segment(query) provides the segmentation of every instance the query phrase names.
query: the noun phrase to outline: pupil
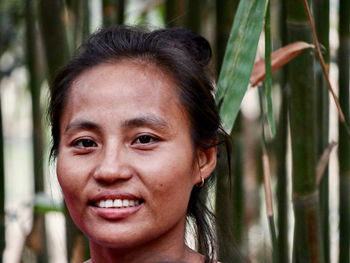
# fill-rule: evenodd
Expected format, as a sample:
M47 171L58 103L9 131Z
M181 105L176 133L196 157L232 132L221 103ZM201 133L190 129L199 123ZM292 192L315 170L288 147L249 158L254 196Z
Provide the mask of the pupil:
M149 143L150 141L150 137L146 135L142 136L140 136L139 139L140 143Z
M86 147L92 147L93 145L93 141L91 140L84 140L83 142L83 146Z

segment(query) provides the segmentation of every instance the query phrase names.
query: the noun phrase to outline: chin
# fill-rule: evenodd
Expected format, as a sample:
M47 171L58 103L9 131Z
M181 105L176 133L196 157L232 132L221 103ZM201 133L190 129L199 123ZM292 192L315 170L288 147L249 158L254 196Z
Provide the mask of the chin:
M109 231L100 231L98 230L85 232L90 241L102 247L108 248L121 249L135 248L150 241L153 238L148 235L142 234L142 231L135 233L136 232L125 231L125 227L121 227L118 229L114 229L110 228ZM121 232L117 230L122 229ZM145 237L149 237L146 240Z

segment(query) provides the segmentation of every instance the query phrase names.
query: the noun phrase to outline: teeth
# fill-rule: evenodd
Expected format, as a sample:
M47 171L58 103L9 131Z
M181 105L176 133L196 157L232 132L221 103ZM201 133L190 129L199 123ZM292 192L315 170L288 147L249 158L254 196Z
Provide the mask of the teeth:
M129 207L136 206L140 204L140 201L138 200L117 199L113 200L112 199L108 199L106 200L102 200L97 203L97 206L103 208L113 208L111 207L118 208Z
M115 207L119 208L122 207L122 200L121 199L118 199L114 200L114 207Z
M107 199L109 200L106 200L105 205L106 208L110 208L113 207L113 201L111 199Z
M123 200L122 205L123 203L123 207L128 207L129 205L129 201L127 200Z

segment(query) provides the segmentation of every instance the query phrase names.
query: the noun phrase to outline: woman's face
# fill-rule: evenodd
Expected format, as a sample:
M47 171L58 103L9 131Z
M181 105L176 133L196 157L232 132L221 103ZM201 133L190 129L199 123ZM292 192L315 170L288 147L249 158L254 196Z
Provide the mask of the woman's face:
M72 84L67 103L60 121L60 141L57 165L57 175L64 194L67 205L73 219L80 229L95 243L103 246L118 248L133 247L167 237L170 240L183 239L185 217L192 187L201 181L200 176L207 177L215 166L215 149L210 156L201 150L194 149L190 135L190 124L186 113L179 101L172 78L155 66L129 61L122 61L114 64L101 64L82 73Z

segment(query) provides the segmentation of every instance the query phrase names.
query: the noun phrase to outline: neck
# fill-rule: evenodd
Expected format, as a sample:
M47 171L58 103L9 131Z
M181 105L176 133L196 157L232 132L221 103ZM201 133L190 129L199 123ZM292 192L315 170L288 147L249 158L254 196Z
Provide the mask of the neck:
M135 248L128 250L122 250L111 248L97 248L95 243L90 243L91 253L91 259L86 262L93 263L126 263L124 262L133 263L137 263L141 262L148 263L174 262L189 263L200 263L204 262L205 258L201 255L188 247L184 243L181 249L175 250L170 246L164 250L160 251L157 249Z

